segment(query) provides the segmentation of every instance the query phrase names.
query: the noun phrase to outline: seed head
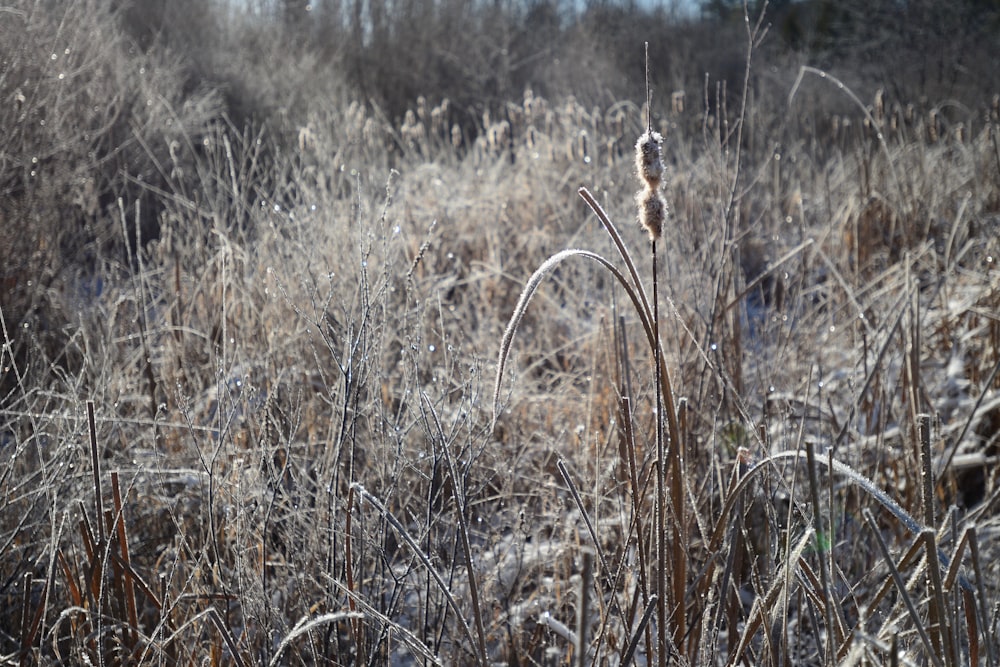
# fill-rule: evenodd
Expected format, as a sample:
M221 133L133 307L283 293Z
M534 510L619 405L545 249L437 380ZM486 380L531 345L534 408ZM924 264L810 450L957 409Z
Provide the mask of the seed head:
M637 176L655 191L659 186L664 172L664 165L662 159L662 136L657 132L650 130L643 134L637 141L635 151Z
M643 188L637 195L637 202L639 210L639 223L649 232L650 240L655 242L661 235L666 216L667 208L666 202L659 192L663 174L665 169L662 158L662 136L655 131L649 130L639 138L636 144L635 153L637 175L644 184Z
M667 203L657 189L647 187L638 193L637 198L639 213L639 222L647 231L652 242L656 241L661 236L667 213Z

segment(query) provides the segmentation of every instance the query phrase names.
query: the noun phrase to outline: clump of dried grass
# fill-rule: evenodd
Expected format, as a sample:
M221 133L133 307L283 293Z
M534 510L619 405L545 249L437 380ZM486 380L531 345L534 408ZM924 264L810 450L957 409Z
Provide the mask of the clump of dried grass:
M598 558L581 571L600 603L578 615L576 632L545 617L581 656L616 655L629 662L639 654L663 664L680 656L695 665L711 657L736 665L749 654L755 662L785 661L807 649L817 662L841 665L921 653L937 664L958 664L996 653L996 638L989 626L979 542L969 527L944 551L948 522L935 509L941 466L934 470L929 416L916 416L924 402L915 393L908 394L910 434L921 443L902 458L924 471L908 498L920 511L913 515L876 483L836 456L854 412L820 455L813 438L798 430L791 451L771 451L768 421L755 425L738 397L735 401L744 430L728 488L719 486L722 507L714 510L695 494L705 491L689 477L705 456L686 459L682 452L691 448L686 409L678 411L661 350L656 302L656 243L663 231L660 205L655 225L642 215L646 200L657 197L662 172L658 138L647 133L636 143L636 169L646 188L639 194L640 218L653 244L654 306L650 306L632 260L610 218L585 189L580 191L611 237L625 270L591 250L565 250L547 258L528 280L502 340L494 397L494 423L499 416L503 377L522 318L545 277L570 258L590 259L609 273L622 288L646 334L653 365L655 447L647 449L640 468L636 433L641 430L627 378L631 361L616 347L621 404L619 434L622 445L621 527L604 537L589 517L590 509L564 462L558 469L574 500ZM859 507L880 551L836 553L834 505L846 501ZM911 391L921 380L919 331L910 327L903 372ZM872 504L909 537L902 563L896 563ZM707 369L742 396L742 380L723 365L712 367L713 355ZM728 344L710 347L721 355L740 355L740 337L731 331ZM902 612L915 639L902 646L898 626ZM920 307L914 299L901 312L917 327ZM796 482L796 461L802 461L808 482L803 490ZM853 490L844 501L833 480L841 476ZM773 504L776 484L795 511ZM890 345L901 320L879 331ZM864 400L878 369L873 368L857 400ZM863 593L860 581L891 575ZM622 589L624 571L639 572L638 578ZM752 285L737 293L727 310L751 293ZM918 568L906 582L897 566ZM782 262L812 246L811 241L795 248ZM951 514L951 533L957 538L960 525ZM887 604L885 595L895 587L896 602ZM733 325L723 318L718 325L720 334ZM696 500L689 516L685 507L688 496ZM701 619L689 632L685 618ZM891 155L886 169L896 179ZM882 346L876 366L881 365L887 346ZM839 592L844 585L854 592L846 597ZM722 470L718 461L709 463L710 469ZM820 483L823 468L831 481ZM992 374L983 387L994 386ZM763 448L760 458L750 452Z
M18 320L4 319L0 365L8 369L0 446L10 455L1 465L4 628L0 653L44 663L61 659L350 664L401 661L544 663L573 656L616 663L663 658L710 665L726 660L870 663L919 660L929 645L947 661L996 654L996 636L983 606L997 578L988 540L997 501L992 472L1000 332L990 197L999 183L990 145L902 143L898 151L854 147L823 165L794 143L735 168L741 144L731 136L696 150L690 136L669 126L663 157L678 163L661 177L673 214L658 243L658 299L612 287L651 283L629 254L649 233L610 222L635 217L623 137L651 129L637 107L625 102L596 112L575 101L549 103L532 94L508 113L507 147L477 157L425 134L420 150L403 149L402 130L370 107L329 104L312 117L299 154L268 167L269 135L219 122L183 134L164 164L194 176L157 195L170 230L155 243L137 244L117 205L105 220L113 243L137 252L119 265L107 250L103 288L67 309L79 315L59 351L42 358ZM863 202L864 186L903 211L907 188L927 193L925 210L903 226L911 253L890 254L893 235L874 243L863 271L840 239ZM517 378L493 431L487 362L507 314L517 309L518 283L562 246L608 248L558 255L518 325ZM939 412L942 428L930 431L935 491L967 509L929 515L918 413ZM61 354L81 359L66 370L45 361ZM902 195L894 194L888 161L896 161ZM582 181L589 214L573 203ZM719 108L716 129L738 125ZM637 349L649 349L655 365L641 365ZM92 438L86 401L96 404ZM566 260L590 258L594 271Z

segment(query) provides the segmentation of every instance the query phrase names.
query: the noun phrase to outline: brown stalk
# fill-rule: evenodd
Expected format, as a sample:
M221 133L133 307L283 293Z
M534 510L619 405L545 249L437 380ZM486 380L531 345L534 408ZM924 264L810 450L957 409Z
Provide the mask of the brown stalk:
M97 439L95 410L93 401L87 401L87 406L90 448L95 495L97 537L96 542L85 511L83 515L83 525L85 533L85 543L88 536L93 543L88 571L89 589L93 595L96 623L94 629L96 633L95 641L99 664L103 664L104 616L102 612L105 565L104 555L107 543L104 522L103 495L100 468L100 459Z
M656 379L656 480L656 522L655 526L656 544L656 594L658 602L657 611L657 644L658 666L666 667L668 658L666 634L667 630L667 576L668 562L666 548L666 493L667 459L663 428L663 397L661 389L661 358L659 342L659 327L656 288L656 251L655 240L651 243L654 281L653 295L654 303L653 325L654 347L654 364ZM676 598L672 601L676 604Z
M647 632L647 645L649 645L648 634L648 627L649 621L656 609L657 604L657 600L654 594L648 601L644 612L639 624L626 649L621 663L622 667L627 667L631 664L636 650L643 634Z
M589 619L588 610L593 579L593 555L588 551L584 549L581 573L581 584L579 597L577 621L577 643L576 649L577 667L586 667L588 654L588 641L587 632L589 625Z
M967 636L969 643L969 664L974 665L980 665L979 650L979 634L977 620L977 613L975 596L973 591L962 589L963 602L963 606L965 613Z
M667 608L666 581L667 557L666 480L672 478L671 500L674 507L674 519L671 526L674 540L672 591L674 610L674 643L678 647L686 632L685 625L686 559L682 548L684 507L683 486L679 483L683 473L681 462L680 436L671 383L659 337L655 240L652 245L654 303L652 309L630 254L614 224L586 188L580 188L579 193L598 217L615 244L630 276L635 295L630 294L646 332L654 359L657 396L657 481L656 539L658 559L657 572L658 623L660 664L666 659L666 630ZM666 425L666 434L661 428Z
M22 581L21 627L20 631L21 637L21 665L27 665L28 652L30 645L28 634L30 623L32 576L31 572L25 572Z
M124 519L122 499L119 482L119 473L115 470L111 475L111 479L114 509L121 560L121 565L117 564L116 571L121 572L123 592L130 629L129 634L133 648L138 638L138 619L133 582L126 527Z
M113 545L109 538L109 544L108 559L111 563L111 569L113 576L113 580L110 587L110 592L114 594L118 606L116 611L123 619L127 614L127 606L125 590L125 577L124 570L119 561L111 557ZM108 534L111 535L115 533L115 524L113 512L109 509L105 511L105 518ZM126 632L125 643L131 648L134 644L132 633L133 628L128 628Z
M924 413L917 415L918 438L921 466L921 493L925 527L930 528L936 525L934 506L934 480L931 453L931 415Z
M123 572L131 581L134 587L138 588L140 593L142 593L156 609L163 610L163 602L166 598L166 594L157 595L152 589L141 577L130 564L125 564L120 555L116 554L113 551L110 555L111 559L121 567Z
M246 664L239 652L237 642L231 631L226 625L216 609L213 607L208 609L208 617L219 632L228 647L234 663L239 667L246 667Z
M101 473L96 428L95 410L93 401L87 401L87 408L90 442L90 448L95 496L95 504L98 528L96 550L102 549L105 543L105 534L104 527L100 520L104 515L102 495Z
M57 552L57 557L65 578L71 601L75 607L82 607L83 601L79 587L62 550L60 548Z
M39 602L26 633L22 633L22 665L27 664L27 659L30 654L30 647L33 645L42 621L47 604L49 589L51 588L50 583L51 580L44 583L40 597ZM30 596L30 573L26 573L27 584L26 596ZM27 619L28 615L29 605L23 608L23 619ZM52 577L54 580L54 571L52 571Z
M635 444L633 427L631 417L631 401L628 395L622 397L622 416L625 433L625 444L628 461L629 477L632 490L632 508L636 530L637 551L639 560L639 579L643 602L648 606L650 601L644 530L643 513L641 509L641 499L644 494L639 482L635 456ZM647 636L647 645L651 645L651 637ZM648 634L648 623L645 628Z
M987 634L989 630L989 618L986 605L987 599L983 582L983 573L980 561L978 539L975 526L971 526L966 532L970 533L969 545L976 581L976 598L978 602L978 609L983 629L988 662L991 666L996 664L996 659L994 643Z
M926 528L921 532L921 537L926 549L927 570L930 587L931 597L929 606L931 626L934 631L931 636L936 648L940 646L947 667L955 667L958 663L954 644L952 640L952 624L944 598L944 589L941 576L941 568L938 553L936 536L933 528Z

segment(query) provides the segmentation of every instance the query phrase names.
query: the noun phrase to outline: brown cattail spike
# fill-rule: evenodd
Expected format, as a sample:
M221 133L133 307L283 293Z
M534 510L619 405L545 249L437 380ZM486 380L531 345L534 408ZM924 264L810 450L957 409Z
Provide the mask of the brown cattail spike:
M660 185L664 170L664 165L662 159L662 136L654 131L647 131L637 141L635 150L637 175L649 188L656 190Z
M643 188L636 196L639 223L648 231L650 242L655 243L661 236L667 213L667 203L660 193L660 188L665 168L662 155L663 136L652 129L651 101L651 90L649 84L649 58L647 41L646 46L646 98L645 111L647 130L637 141L635 148L636 171L639 178L643 183Z
M649 130L639 138L636 144L635 153L637 175L644 184L643 190L638 193L637 200L639 211L639 222L647 231L654 242L660 237L666 217L667 205L659 191L665 169L662 157L662 136L655 131Z
M639 222L647 231L652 242L658 240L661 236L667 212L667 202L656 189L646 188L638 193L637 200L639 211Z

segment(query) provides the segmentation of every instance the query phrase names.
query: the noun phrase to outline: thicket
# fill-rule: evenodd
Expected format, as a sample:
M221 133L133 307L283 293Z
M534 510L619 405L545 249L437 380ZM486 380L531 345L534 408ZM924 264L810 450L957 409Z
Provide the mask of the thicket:
M991 540L998 498L1000 176L997 9L988 3L778 3L750 8L709 2L697 14L621 3L314 2L14 1L0 7L0 652L8 662L347 664L467 663L564 664L571 655L610 665L637 659L813 664L997 663L997 563ZM659 312L639 298L651 266L619 275L569 260L603 257L622 274L649 243L635 220L633 145L649 129L664 134L662 191L670 211L659 247ZM503 362L494 364L508 319L517 312ZM647 104L643 42L648 40L652 104ZM670 562L669 579L655 585L655 563Z

